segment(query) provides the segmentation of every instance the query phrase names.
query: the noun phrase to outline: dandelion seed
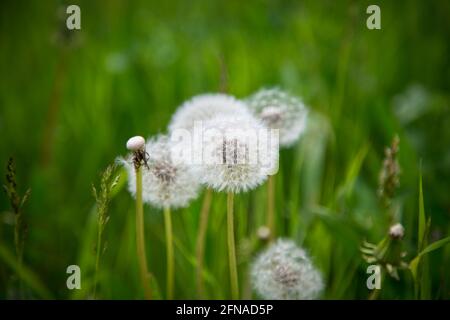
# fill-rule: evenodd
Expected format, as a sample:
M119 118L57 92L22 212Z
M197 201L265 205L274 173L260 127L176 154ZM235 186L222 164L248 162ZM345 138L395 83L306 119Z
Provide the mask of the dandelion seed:
M245 100L250 110L269 127L275 129L279 129L280 139L280 146L284 147L288 147L295 143L305 130L308 110L300 99L289 94L277 88L273 88L269 89L262 89Z
M259 255L251 266L251 278L254 289L260 296L266 299L287 300L308 300L318 298L323 289L323 282L321 274L313 265L309 257L304 250L296 246L295 243L289 240L280 239Z
M222 94L204 94L202 95L195 96L181 105L173 116L169 126L169 131L172 132L177 129L181 129L192 130L194 126L195 122L203 121L207 121L217 116L234 115L249 115L249 112L246 108L245 104L234 97L230 95Z

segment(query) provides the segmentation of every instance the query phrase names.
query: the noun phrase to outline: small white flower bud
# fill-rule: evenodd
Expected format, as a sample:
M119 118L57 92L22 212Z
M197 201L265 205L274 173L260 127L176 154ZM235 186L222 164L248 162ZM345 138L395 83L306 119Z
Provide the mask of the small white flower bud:
M258 228L257 232L258 238L262 240L266 240L269 239L271 233L270 229L266 226L262 226Z
M137 151L143 149L145 145L145 139L141 136L134 136L127 141L126 146L128 150L133 151Z
M403 238L404 234L404 227L399 223L396 224L390 227L389 232L390 237L392 238L399 239Z

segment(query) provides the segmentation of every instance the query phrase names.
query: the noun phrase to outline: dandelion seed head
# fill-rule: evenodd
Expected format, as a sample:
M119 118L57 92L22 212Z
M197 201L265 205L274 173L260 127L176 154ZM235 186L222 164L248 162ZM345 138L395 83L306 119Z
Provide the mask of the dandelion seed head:
M271 172L278 162L278 141L271 143L265 144L259 133L263 132L268 133L268 129L257 119L249 114L243 115L220 115L206 122L204 126L204 145L202 150L204 162L201 167L201 172L202 182L211 188L217 191L223 191L236 193L243 192L253 189L263 183Z
M251 267L251 278L254 289L259 295L265 299L286 300L304 300L317 299L323 290L323 282L321 274L313 265L309 257L304 250L296 246L295 243L289 240L279 239L267 249L258 256Z
M250 113L246 108L245 104L234 97L230 95L222 94L203 94L195 96L181 105L173 116L169 126L169 131L172 132L177 129L181 129L192 130L196 121L206 121L219 115L246 115Z
M277 88L272 88L268 89L262 89L245 100L250 110L269 127L275 129L279 129L280 141L280 146L284 147L288 147L295 143L303 133L306 127L306 122L308 110L300 99L285 92Z
M143 197L143 201L161 209L165 207L177 208L186 207L191 200L197 198L200 187L200 183L193 170L187 165L180 162L176 162L172 161L171 152L171 146L167 136L160 135L148 141L145 147L148 157L148 168L142 165ZM135 197L136 189L136 178L135 171L131 156L127 159L121 159L120 162L124 165L128 172L129 190Z

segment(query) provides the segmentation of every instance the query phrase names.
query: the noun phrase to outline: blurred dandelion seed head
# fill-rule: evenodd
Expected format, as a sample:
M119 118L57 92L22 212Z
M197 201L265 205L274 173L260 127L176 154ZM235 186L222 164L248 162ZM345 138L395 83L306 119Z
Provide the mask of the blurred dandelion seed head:
M186 207L192 199L197 198L200 187L200 185L191 167L179 162L176 163L172 161L170 144L168 136L160 135L148 141L145 148L148 154L148 168L142 165L143 185L143 198L144 202L151 204L158 208L162 208L166 207L177 208ZM136 189L136 178L132 158L121 160L127 170L129 179L129 190L135 197Z
M195 96L181 105L174 114L169 125L169 131L173 131L177 129L181 129L192 130L194 126L195 122L200 122L209 120L219 115L240 115L244 116L249 114L244 103L229 95L223 94L203 94L201 95Z
M245 100L250 110L269 127L275 129L279 129L280 135L280 146L284 147L288 147L295 143L305 131L308 112L308 110L300 99L289 94L277 88L273 88L269 89L262 89Z
M281 300L279 299L297 300L314 299L318 298L324 287L322 277L320 273L313 265L310 259L304 250L296 246L294 242L289 240L279 239L267 249L258 256L252 265L251 270L251 278L254 289L262 298Z

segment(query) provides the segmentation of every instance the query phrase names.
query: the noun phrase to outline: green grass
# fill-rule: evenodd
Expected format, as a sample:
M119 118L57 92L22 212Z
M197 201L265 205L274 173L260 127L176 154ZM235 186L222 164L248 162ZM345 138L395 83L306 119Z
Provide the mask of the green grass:
M14 232L8 198L0 193L0 298L90 298L94 287L97 233L97 215L90 185L99 183L101 172L119 156L126 154L125 144L128 138L137 134L147 136L164 132L173 112L180 103L198 93L218 91L221 85L221 71L225 66L229 93L243 98L263 86L278 85L302 97L312 110L308 132L295 147L281 151L280 170L276 178L276 223L278 235L292 238L309 251L326 280L325 299L365 299L370 295L365 285L367 264L361 257L359 246L365 240L376 244L387 234L389 218L377 198L378 175L382 165L383 151L397 132L400 138L401 184L395 199L397 214L406 229L404 244L408 262L429 245L450 235L450 152L450 61L450 6L448 1L381 1L382 30L370 31L365 26L367 1L209 1L74 1L81 6L82 30L64 41L54 41L64 24L56 15L63 1L17 1L0 4L0 168L5 168L10 154L15 158L19 194L31 188L31 196L22 210L28 226L22 267L15 262ZM97 295L101 299L144 298L136 253L134 200L126 190L125 172L113 192L108 213L110 219L103 232L104 251L99 268ZM235 197L235 221L239 282L242 298L253 297L247 276L249 263L261 247L256 236L257 229L265 223L266 189L264 185L252 192ZM230 298L226 224L226 194L214 194L206 237L205 258L205 290L207 298ZM175 270L175 298L196 298L195 249L202 196L185 209L173 211ZM166 253L163 213L159 210L145 206L146 249L156 298L166 298ZM422 256L419 266L421 298L450 299L450 245ZM379 299L415 298L414 282L410 271L400 271L400 281L386 277ZM69 291L66 287L66 267L72 264L80 265L82 273L82 290ZM418 85L414 95L405 103L406 113L400 111L401 99L412 85ZM427 239L418 239L426 230L425 214L431 221ZM419 191L420 162L423 180Z

